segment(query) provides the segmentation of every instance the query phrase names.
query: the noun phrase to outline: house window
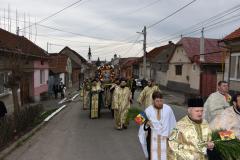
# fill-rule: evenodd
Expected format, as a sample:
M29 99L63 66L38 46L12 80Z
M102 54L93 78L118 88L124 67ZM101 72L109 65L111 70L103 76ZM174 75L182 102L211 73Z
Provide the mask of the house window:
M6 73L0 73L0 94L6 93L8 90L8 89L4 87L4 85L7 81L8 77L8 74Z
M230 76L231 80L240 80L240 54L235 54L237 55L231 55L231 59L230 70Z
M45 82L45 74L44 70L40 70L40 84L44 84Z
M175 74L178 75L182 75L182 65L175 65Z

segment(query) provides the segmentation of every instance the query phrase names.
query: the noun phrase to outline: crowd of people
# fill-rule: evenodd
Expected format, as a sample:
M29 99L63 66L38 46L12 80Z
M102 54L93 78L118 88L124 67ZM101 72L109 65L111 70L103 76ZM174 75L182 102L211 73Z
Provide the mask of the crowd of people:
M163 103L163 96L159 91L155 91L152 95L153 103L148 106L145 111L148 120L139 128L139 137L146 159L153 160L205 160L210 159L217 160L221 160L222 157L216 152L214 143L212 140L212 132L220 129L233 131L237 138L240 139L240 94L234 95L232 99L228 92L228 83L224 81L220 81L218 84L218 90L209 96L205 103L201 97L188 98L188 114L177 122L171 108L167 105Z
M145 109L146 118L147 120L140 126L138 136L146 159L153 160L196 160L205 160L209 158L222 160L215 152L214 143L211 138L212 131L219 129L232 130L238 139L240 139L240 94L237 94L231 97L228 92L228 83L224 81L220 81L218 84L218 90L209 96L205 103L200 96L189 98L187 104L188 106L187 115L177 122L171 107L163 102L163 94L153 80L149 80L137 99L140 106ZM127 114L134 97L134 92L136 89L136 84L133 83L134 79L128 80L122 78L120 79L116 79L110 87L110 94L104 96L110 96L111 104L111 108L115 122L115 129L120 130L127 129L128 125ZM90 111L90 119L100 118L100 109L103 104L103 99L102 95L103 91L101 83L97 78L91 81L85 81L84 86L84 99L83 105L85 110L89 105Z

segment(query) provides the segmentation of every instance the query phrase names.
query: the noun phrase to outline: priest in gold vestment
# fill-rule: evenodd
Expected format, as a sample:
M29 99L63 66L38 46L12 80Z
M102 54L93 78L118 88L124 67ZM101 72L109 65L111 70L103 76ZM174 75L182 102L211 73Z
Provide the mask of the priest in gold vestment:
M90 92L90 117L91 119L95 119L100 117L100 110L101 104L100 95L101 89L99 85L97 84L97 80L93 80L92 82L92 86Z
M188 100L188 115L179 120L176 127L169 138L169 143L170 151L172 152L171 157L172 155L171 159L176 160L207 160L207 149L211 150L214 148L214 144L211 140L211 131L207 122L202 118L203 110L203 100L200 98L193 98Z
M151 81L148 81L148 86L145 87L140 94L138 100L137 100L139 104L140 102L141 106L142 104L144 108L146 108L151 105L152 105L153 101L152 99L152 95L154 91L160 91L159 87L155 85L154 81L153 80L149 80Z
M127 85L126 80L122 79L120 83L120 87L118 87L114 94L114 113L114 117L115 121L116 129L120 130L122 129L126 129L128 125L127 117L128 111L130 107L131 97L131 92L129 88L125 86Z
M86 110L89 102L89 92L91 88L91 83L88 79L84 82L83 87L83 109Z

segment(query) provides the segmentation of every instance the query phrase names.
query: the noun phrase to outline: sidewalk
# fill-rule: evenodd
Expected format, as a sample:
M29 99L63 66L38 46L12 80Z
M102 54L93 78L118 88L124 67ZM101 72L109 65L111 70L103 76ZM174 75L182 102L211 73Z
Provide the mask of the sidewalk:
M163 94L164 94L164 98L166 102L166 103L178 106L182 106L184 107L186 106L185 101L185 95L183 93L171 91L169 90L164 89L166 90L162 90Z

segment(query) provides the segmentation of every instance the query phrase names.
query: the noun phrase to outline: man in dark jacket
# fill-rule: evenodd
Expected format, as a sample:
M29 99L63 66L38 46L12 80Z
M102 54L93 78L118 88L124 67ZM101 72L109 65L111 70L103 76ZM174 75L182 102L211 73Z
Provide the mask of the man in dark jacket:
M0 118L3 118L7 112L7 110L5 105L1 100L0 103Z

